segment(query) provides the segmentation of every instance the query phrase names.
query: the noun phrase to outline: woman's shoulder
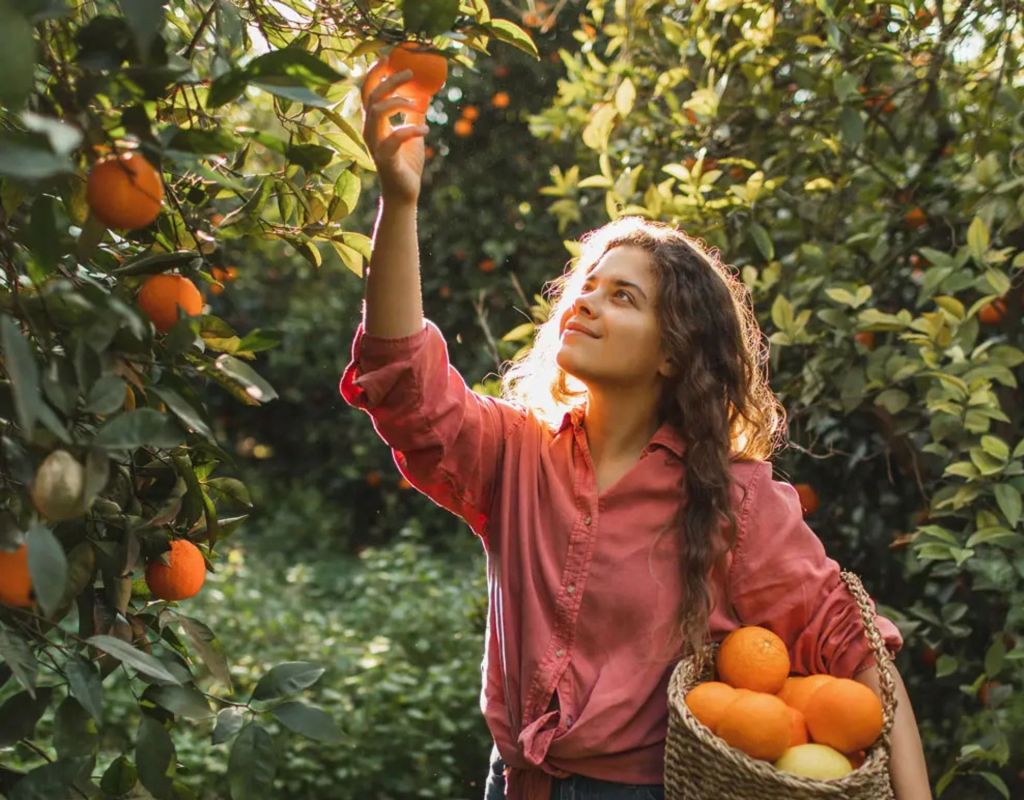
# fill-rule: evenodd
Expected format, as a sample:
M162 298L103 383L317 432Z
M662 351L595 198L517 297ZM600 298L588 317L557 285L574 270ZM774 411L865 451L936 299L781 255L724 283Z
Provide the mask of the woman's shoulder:
M733 482L742 486L748 486L767 477L771 477L773 469L771 462L763 459L744 459L732 458L731 463L731 474Z

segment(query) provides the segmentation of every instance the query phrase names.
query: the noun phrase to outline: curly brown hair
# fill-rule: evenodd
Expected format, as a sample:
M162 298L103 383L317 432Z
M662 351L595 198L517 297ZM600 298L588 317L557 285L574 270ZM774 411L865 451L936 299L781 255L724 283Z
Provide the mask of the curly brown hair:
M746 287L729 266L722 263L717 253L673 226L637 217L623 217L585 234L567 271L545 287L551 314L537 329L532 347L502 374L502 397L528 408L554 429L568 410L586 402L587 387L555 364L560 341L559 322L580 293L587 274L610 249L621 246L637 247L648 253L657 278L656 307L663 345L677 369L665 382L658 404L658 425L668 421L678 430L686 445L680 508L671 528L679 534L683 599L676 624L683 646L682 655L701 657L707 638L711 606L708 582L715 571L723 569L727 552L735 545L737 530L731 500L731 461L768 459L783 442L786 412L770 387L767 370L768 344L757 322Z

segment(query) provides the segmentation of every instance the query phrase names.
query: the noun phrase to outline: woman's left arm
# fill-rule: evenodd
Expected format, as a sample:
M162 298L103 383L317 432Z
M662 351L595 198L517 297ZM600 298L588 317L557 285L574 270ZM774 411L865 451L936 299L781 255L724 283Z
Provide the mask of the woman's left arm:
M896 711L891 736L890 776L896 800L931 800L932 794L929 786L927 770L921 739L910 700L899 672L893 664L891 670L896 688ZM881 698L881 690L877 666L873 665L856 674L854 679L874 690Z

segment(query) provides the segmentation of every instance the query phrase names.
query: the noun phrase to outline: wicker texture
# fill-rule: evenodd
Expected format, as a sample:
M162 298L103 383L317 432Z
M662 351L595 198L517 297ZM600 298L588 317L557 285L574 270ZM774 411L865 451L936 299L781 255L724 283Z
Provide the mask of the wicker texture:
M687 692L699 683L715 679L714 666L717 643L705 650L704 666L699 675L696 658L680 660L672 673L668 689L669 720L664 767L665 800L816 800L820 798L842 798L846 800L894 800L889 773L891 734L895 713L895 684L890 665L891 659L875 623L870 600L859 578L853 573L844 571L840 575L858 604L865 631L879 666L884 723L881 737L867 753L863 765L841 779L825 781L810 779L776 770L771 763L754 759L726 744L694 717L683 700Z

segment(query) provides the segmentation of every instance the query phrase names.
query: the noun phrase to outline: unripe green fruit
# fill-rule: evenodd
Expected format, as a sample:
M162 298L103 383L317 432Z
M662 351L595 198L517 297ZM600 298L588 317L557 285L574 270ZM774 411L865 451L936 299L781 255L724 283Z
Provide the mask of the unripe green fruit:
M31 495L34 506L43 516L52 521L62 521L81 516L87 510L84 505L85 469L69 452L62 450L56 450L48 455L38 468L32 486Z

